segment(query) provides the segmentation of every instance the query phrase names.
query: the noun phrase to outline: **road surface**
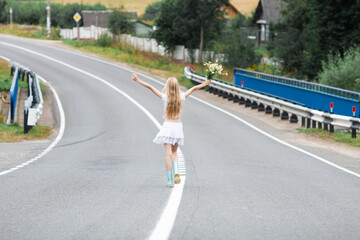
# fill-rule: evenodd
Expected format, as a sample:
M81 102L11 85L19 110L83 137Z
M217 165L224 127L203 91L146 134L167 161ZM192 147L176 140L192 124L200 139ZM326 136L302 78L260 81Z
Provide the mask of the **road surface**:
M64 134L56 146L39 159L21 168L0 176L0 239L148 239L156 230L173 239L360 239L360 178L343 171L264 135L235 118L193 98L188 98L184 104L183 116L185 144L181 149L186 163L186 183L173 189L167 189L162 146L153 144L152 140L158 131L157 123L162 123L163 102L149 91L131 80L132 71L102 60L28 40L0 35L0 55L29 67L51 83L56 90L63 106L66 124ZM179 200L177 212L166 214L168 201ZM163 88L162 82L153 81L154 77L139 77L159 89ZM174 223L164 218L165 225L157 225L164 214L175 215ZM0 172L5 171L14 166L0 168ZM238 117L243 117L233 112Z

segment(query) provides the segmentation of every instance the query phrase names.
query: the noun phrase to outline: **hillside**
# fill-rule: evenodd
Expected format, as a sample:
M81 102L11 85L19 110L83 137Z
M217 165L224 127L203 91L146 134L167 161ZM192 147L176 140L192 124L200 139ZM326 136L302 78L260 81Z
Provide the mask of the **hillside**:
M122 6L124 6L125 10L132 11L137 11L138 15L139 16L140 16L144 13L146 8L150 3L158 1L159 0L101 0L103 1L95 0L80 0L82 1L76 0L51 0L52 2L56 2L64 4L69 3L83 3L83 4L87 3L91 4L100 3L110 8L118 8ZM254 10L258 4L259 0L230 0L230 4L231 2L237 10L243 14L247 14Z
M64 4L69 3L80 3L87 4L85 3L93 4L100 3L110 8L120 8L118 7L124 6L125 10L132 11L137 11L138 16L140 16L144 13L146 8L150 3L158 1L156 0L101 0L103 1L95 0L80 0L82 1L76 0L51 0L51 2L55 2Z

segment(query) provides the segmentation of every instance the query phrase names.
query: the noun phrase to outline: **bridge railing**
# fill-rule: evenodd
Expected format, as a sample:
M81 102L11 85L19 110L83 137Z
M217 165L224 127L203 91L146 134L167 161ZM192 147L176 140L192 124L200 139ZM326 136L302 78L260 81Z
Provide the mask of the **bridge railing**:
M266 113L273 114L273 116L279 116L283 119L288 119L292 122L298 122L298 117L301 117L301 125L308 128L313 127L323 128L326 130L334 131L334 126L340 127L352 130L352 136L356 138L356 130L360 129L360 118L345 116L312 109L307 107L301 103L265 93L263 92L255 91L214 79L213 79L208 89L208 91L238 103ZM187 78L196 83L201 83L206 80L206 77L192 72L189 67L185 67L184 72Z
M299 80L282 77L236 68L234 71L234 79L235 85L269 93L283 98L299 102L310 108L322 111L335 113L340 115L360 117L360 93L338 88Z

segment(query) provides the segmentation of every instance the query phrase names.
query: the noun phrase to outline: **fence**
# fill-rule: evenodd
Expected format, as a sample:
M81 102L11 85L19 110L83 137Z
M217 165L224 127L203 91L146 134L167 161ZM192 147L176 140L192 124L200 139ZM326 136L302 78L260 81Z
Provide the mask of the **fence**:
M97 27L92 25L93 26L87 27L80 27L79 29L79 33L80 39L86 39L97 40L101 35L106 33L107 34L111 36L113 36L112 35L108 29L106 28ZM60 36L64 39L77 39L78 37L78 29L79 28L75 27L72 29L60 29Z
M138 49L142 51L155 53L161 55L159 56L171 55L173 59L182 62L198 62L199 49L188 49L181 45L176 46L171 54L167 53L166 48L162 45L157 43L155 39L138 37L127 34L123 34L119 36L121 40L126 42L126 43L134 48ZM94 26L89 27L79 27L79 33L80 39L87 39L96 40L103 34L108 34L109 36L113 36L108 29ZM219 54L212 51L203 51L202 56L203 61L218 59L221 63L227 60L225 54ZM60 36L65 39L77 39L78 34L78 30L75 26L73 29L60 29Z

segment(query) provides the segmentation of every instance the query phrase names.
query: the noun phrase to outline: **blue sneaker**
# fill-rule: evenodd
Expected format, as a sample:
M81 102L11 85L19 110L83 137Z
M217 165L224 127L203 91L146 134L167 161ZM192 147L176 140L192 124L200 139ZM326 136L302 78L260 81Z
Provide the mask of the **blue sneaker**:
M168 180L167 187L170 188L174 187L173 177L172 174L172 170L168 171L167 172L167 176Z

